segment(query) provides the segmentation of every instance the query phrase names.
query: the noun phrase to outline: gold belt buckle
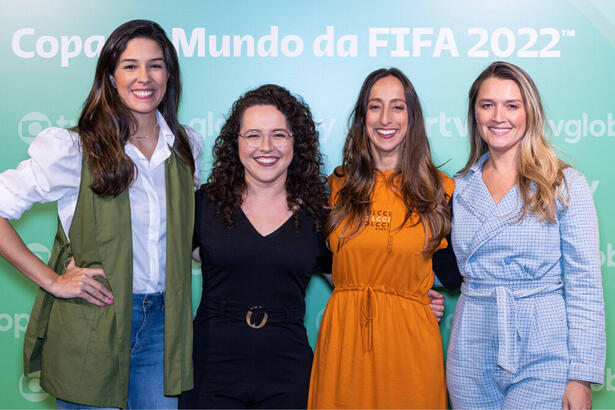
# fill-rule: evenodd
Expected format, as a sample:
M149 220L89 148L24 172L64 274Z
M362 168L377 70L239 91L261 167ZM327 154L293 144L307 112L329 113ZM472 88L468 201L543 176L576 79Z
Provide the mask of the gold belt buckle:
M261 306L252 306L248 311L246 315L246 323L251 327L255 329L258 329L264 327L268 320L268 314L266 310ZM251 320L254 311L258 310L256 309L262 309L264 313L263 319L262 319L260 323L256 324L253 324Z

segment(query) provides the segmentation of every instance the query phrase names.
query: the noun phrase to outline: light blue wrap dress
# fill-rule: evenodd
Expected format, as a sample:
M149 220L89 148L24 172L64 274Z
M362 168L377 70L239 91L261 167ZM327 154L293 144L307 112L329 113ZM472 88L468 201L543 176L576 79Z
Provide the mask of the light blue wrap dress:
M464 278L454 316L447 358L447 380L452 406L456 408L561 408L564 390L569 380L581 380L599 384L603 382L606 348L603 298L600 265L598 224L591 191L583 175L571 168L564 169L563 197L569 206L558 203L555 223L539 222L535 215L529 213L518 223L522 200L515 185L496 205L482 179L482 168L488 157L488 152L464 176L457 178L453 201L452 243L461 273Z

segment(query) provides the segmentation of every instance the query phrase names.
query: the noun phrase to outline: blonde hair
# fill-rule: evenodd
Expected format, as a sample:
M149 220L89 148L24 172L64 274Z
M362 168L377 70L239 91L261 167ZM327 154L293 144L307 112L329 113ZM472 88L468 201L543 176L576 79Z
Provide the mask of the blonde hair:
M485 80L492 77L515 82L520 89L526 114L526 131L520 145L520 153L518 161L518 175L517 186L522 199L523 207L518 221L522 220L528 212L535 214L538 220L551 223L555 222L555 215L557 208L557 199L566 205L562 197L562 183L567 184L562 170L570 166L558 158L545 135L545 116L540 96L536 85L526 72L513 64L497 61L488 66L477 78L472 85L469 92L468 121L471 149L469 158L464 168L458 174L464 176L488 149L478 130L475 114L475 107L480 87Z

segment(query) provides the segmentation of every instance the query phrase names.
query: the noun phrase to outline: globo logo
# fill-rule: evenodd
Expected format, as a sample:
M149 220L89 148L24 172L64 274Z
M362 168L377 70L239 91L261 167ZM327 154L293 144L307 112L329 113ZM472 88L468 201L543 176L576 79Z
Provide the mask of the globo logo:
M42 130L51 126L51 123L49 119L45 114L38 112L30 112L23 116L20 121L18 125L18 134L24 143L30 144L34 139Z
M26 246L30 249L30 251L33 253L40 259L45 263L47 263L51 255L51 253L49 249L44 245L39 243L31 243Z
M18 135L22 141L28 145L32 143L35 138L40 132L49 127L55 126L62 128L70 128L76 126L76 120L68 119L62 114L52 119L43 113L39 112L28 112L20 120L17 129Z
M40 376L36 376L28 377L21 375L19 382L19 391L24 399L30 402L40 402L46 399L49 395L40 386Z

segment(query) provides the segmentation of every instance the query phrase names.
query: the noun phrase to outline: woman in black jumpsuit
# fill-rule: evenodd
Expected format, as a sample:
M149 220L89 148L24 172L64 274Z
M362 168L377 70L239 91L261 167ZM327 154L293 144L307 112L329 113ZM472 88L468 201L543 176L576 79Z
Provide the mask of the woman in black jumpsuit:
M182 397L179 407L212 408L306 408L312 356L303 322L305 289L313 272L330 272L331 258L320 229L326 217L327 198L318 147L318 135L307 106L283 88L273 85L265 85L247 93L237 101L214 146L214 166L207 183L197 191L194 242L202 262L203 297L194 322L195 389Z

